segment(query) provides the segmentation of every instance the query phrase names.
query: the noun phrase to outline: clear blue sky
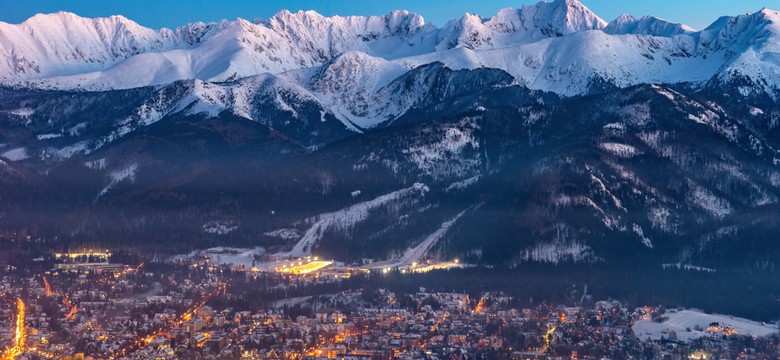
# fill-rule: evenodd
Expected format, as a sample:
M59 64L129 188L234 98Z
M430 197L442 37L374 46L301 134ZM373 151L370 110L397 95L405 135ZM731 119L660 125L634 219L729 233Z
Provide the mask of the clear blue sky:
M0 21L18 23L37 13L47 13L59 11L69 11L87 17L94 17L121 14L145 26L155 28L165 27L174 28L193 21L217 21L223 19L232 20L239 17L251 20L258 18L267 19L283 7L291 11L302 10L314 10L324 15L382 15L394 9L405 9L421 14L428 21L440 26L449 19L458 18L465 12L477 13L484 17L492 16L499 9L505 7L520 7L538 0L313 0L99 0L0 0ZM610 21L622 13L627 13L638 16L651 15L686 24L701 30L722 15L737 15L759 10L764 6L780 10L780 0L580 0L605 20Z

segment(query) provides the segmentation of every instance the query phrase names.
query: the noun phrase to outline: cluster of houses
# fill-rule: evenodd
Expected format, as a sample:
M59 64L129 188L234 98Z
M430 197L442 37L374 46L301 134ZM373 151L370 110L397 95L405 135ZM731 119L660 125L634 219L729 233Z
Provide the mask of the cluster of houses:
M664 309L644 307L631 310L618 301L587 301L576 306L541 303L523 303L501 293L488 293L477 296L452 292L432 292L422 288L412 293L397 293L387 290L351 290L279 300L262 308L251 308L225 299L240 299L243 294L229 293L227 283L241 278L225 279L218 265L205 262L194 264L181 264L156 273L147 271L141 266L120 266L104 268L62 267L39 273L8 269L0 274L0 350L14 340L14 299L23 299L27 305L24 359L206 359L378 359L500 359L515 360L548 359L657 358L671 360L693 358L778 358L780 337L752 338L738 335L727 325L713 323L706 329L710 336L687 343L668 335L654 340L638 338L631 330L634 323L660 316ZM240 292L242 287L232 283L231 292ZM247 280L254 275L246 271Z

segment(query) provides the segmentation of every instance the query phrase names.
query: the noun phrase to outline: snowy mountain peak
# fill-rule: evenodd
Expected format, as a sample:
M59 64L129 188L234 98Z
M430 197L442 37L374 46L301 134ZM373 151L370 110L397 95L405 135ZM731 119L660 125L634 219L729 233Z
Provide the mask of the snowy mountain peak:
M176 46L176 36L171 30L165 29L157 31L146 28L122 16L114 16L106 18L83 18L68 12L50 14L37 14L19 25L0 23L0 76L16 78L38 78L56 75L80 73L102 69L135 54L165 49Z
M411 35L427 25L422 16L405 10L395 10L384 16L371 16L367 17L359 16L341 16L325 17L314 11L299 11L293 14L287 10L282 10L262 24L273 30L280 31L302 30L307 31L317 30L326 32L343 32L348 31L353 32L358 36L369 38L397 35Z
M632 15L625 13L623 13L610 23L610 25L614 23L615 24L619 24L635 22L635 21L639 20L639 19Z
M607 34L618 35L632 34L639 35L646 35L666 37L695 32L695 30L685 25L674 23L652 16L645 16L641 18L637 18L631 15L623 14L608 24L604 30Z
M20 24L30 26L43 25L47 27L58 26L61 24L86 23L104 23L129 24L133 27L141 27L137 23L121 15L113 15L108 17L88 18L82 17L74 13L65 11L43 14L45 13L39 13L31 17Z
M556 0L552 2L541 2L535 5L525 5L521 10L525 19L532 19L534 24L540 29L547 32L550 37L567 35L576 32L590 30L603 29L608 24L578 0Z
M608 24L577 0L557 0L553 2L540 2L534 5L524 5L521 9L507 8L502 9L494 16L486 20L475 14L466 13L461 19L448 22L440 31L437 50L442 50L460 47L471 49L498 48L532 42L548 38L560 37L583 31L603 29Z
M771 16L780 17L780 11L770 9L766 7L764 7L757 13L762 14L765 16Z
M722 18L702 32L652 16L639 18L624 14L608 24L577 0L557 0L501 10L489 18L469 13L438 28L428 23L419 15L402 9L380 16L324 16L313 11L281 11L265 21L237 20L185 25L174 30L146 28L122 16L88 19L69 13L38 15L18 25L0 23L0 84L59 89L104 90L168 84L175 81L196 79L208 82L232 82L243 78L269 73L289 78L319 95L327 105L340 102L331 98L335 89L357 89L340 95L360 95L366 105L374 100L367 94L380 88L404 72L437 61L452 69L496 68L507 71L521 84L533 89L549 91L564 95L579 95L605 88L657 83L687 83L703 86L715 79L731 83L740 83L770 94L780 91L780 82L776 80L780 65L780 13L768 9L752 14ZM319 74L337 82L330 85L312 78L324 64ZM370 114L366 111L348 111L353 114ZM383 72L368 77L372 70Z

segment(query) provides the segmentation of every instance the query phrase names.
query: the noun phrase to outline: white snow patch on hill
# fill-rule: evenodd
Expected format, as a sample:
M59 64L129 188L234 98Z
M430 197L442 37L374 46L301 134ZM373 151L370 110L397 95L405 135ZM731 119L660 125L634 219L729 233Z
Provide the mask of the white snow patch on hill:
M521 258L524 261L532 261L546 263L556 264L569 261L576 262L592 261L595 257L591 248L588 246L578 242L560 243L547 243L539 244L529 249L525 250Z
M202 225L202 229L205 233L217 235L226 235L235 231L238 230L238 225L227 224L217 223L211 223Z
M311 225L291 251L284 253L275 254L279 257L302 257L311 255L311 250L321 239L325 232L333 230L342 232L350 229L355 225L367 219L372 211L386 205L406 199L420 197L430 190L425 184L417 183L410 187L403 189L381 196L369 201L359 203L338 211L322 214L306 220Z
M472 170L476 168L480 164L480 160L478 156L463 156L465 151L479 149L480 145L479 142L473 134L473 127L467 127L461 128L451 127L445 130L442 137L439 141L412 147L403 151L416 166L427 174L439 178L450 176L465 176L473 174Z
M296 229L288 229L286 228L264 233L265 236L274 237L279 238L285 240L298 240L301 236L300 232Z
M78 154L87 154L91 152L86 141L82 141L77 143L64 147L55 151L55 156L60 159L66 159Z
M21 108L9 111L10 114L22 117L28 117L34 114L36 110L29 108Z
M653 248L653 245L651 240L645 236L643 229L637 224L633 224L632 229L636 235L638 235L642 241L643 244L647 247L651 249Z
M639 339L650 338L657 341L662 337L669 337L670 332L675 332L678 339L687 342L700 338L709 336L722 337L719 333L708 331L707 327L712 323L717 323L721 326L727 326L735 330L738 335L762 337L777 333L779 329L775 326L766 325L746 319L724 315L706 314L697 310L688 310L676 311L670 310L662 315L668 319L659 324L650 319L639 320L631 328Z
M703 187L693 184L693 188L688 195L688 200L696 206L706 211L712 215L721 218L732 213L732 207L727 200L717 196Z
M51 133L53 134L43 134L37 135L37 139L40 140L45 140L58 138L62 137L62 134L55 134Z
M689 264L677 263L670 263L664 264L662 266L663 269L673 269L690 271L694 271L712 273L716 272L717 270L713 268L702 267Z
M476 175L471 177L455 182L449 185L444 191L448 192L455 190L463 190L477 183L483 177L480 175Z
M2 153L0 156L1 156L11 161L21 161L29 158L29 156L25 147L19 147L21 148L16 148Z
M675 225L672 218L672 214L670 210L663 206L659 205L657 206L652 206L650 209L649 207L647 216L650 221L653 228L662 230L667 233L673 233L676 229Z
M631 158L642 154L642 152L630 145L618 143L606 142L608 143L602 143L599 145L602 149L622 158Z
M119 170L113 171L109 174L111 178L111 182L99 192L95 200L96 201L101 197L106 194L109 190L121 182L126 180L131 182L135 180L136 173L139 167L137 164L131 164Z
M264 248L258 247L251 249L227 247L220 246L203 250L197 250L187 254L174 256L173 260L187 260L208 257L214 264L225 265L235 268L250 269L255 261L255 257L261 256L266 253Z
M85 162L84 164L87 168L95 170L101 170L105 169L107 164L107 160L104 158Z

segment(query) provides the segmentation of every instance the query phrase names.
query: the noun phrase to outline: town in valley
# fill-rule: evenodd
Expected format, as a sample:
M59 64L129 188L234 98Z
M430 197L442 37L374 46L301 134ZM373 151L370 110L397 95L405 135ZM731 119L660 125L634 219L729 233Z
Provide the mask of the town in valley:
M544 359L765 359L780 356L778 325L684 309L666 309L660 306L629 307L625 302L583 296L564 305L541 301L521 307L514 297L497 291L475 293L418 288L413 291L397 291L369 285L386 277L415 277L420 272L451 271L465 267L456 259L442 263L427 261L399 267L345 264L315 257L285 259L254 255L247 249L218 248L169 257L116 254L104 249L51 254L30 260L27 269L8 265L0 269L0 347L3 359Z

